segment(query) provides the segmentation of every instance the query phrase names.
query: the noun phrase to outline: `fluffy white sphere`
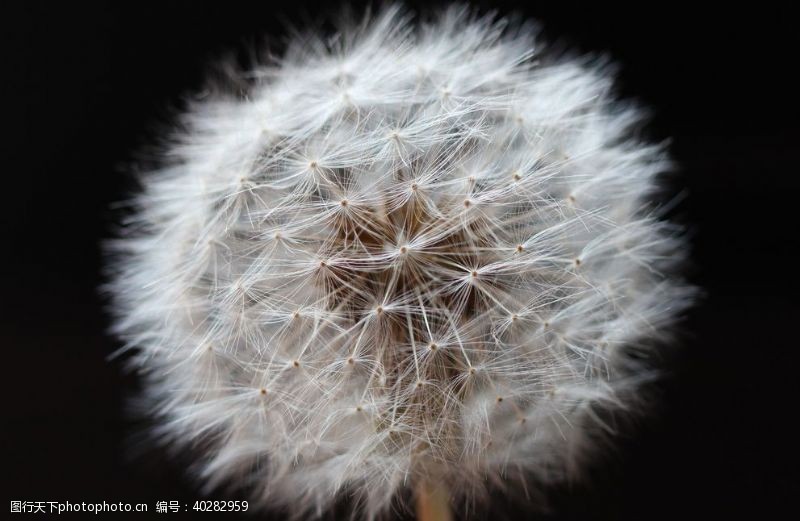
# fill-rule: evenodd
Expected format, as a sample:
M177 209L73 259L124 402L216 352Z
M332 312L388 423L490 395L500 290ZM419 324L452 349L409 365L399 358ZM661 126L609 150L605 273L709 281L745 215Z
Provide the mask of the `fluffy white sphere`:
M663 147L635 140L632 129L642 112L613 98L608 68L585 58L540 63L531 29L453 8L429 23L413 24L395 8L333 39L297 38L280 61L255 70L246 94L207 97L189 107L161 168L146 174L129 223L112 246L115 325L145 377L146 396L159 418L159 434L183 446L202 443L201 475L209 484L234 483L268 505L283 506L296 513L321 512L342 493L354 494L371 518L416 483L446 482L455 497L476 497L492 486L528 477L545 484L579 470L581 458L596 445L609 413L630 412L637 385L651 373L642 363L689 301L693 291L672 275L685 247L677 228L659 219L646 200L669 163Z

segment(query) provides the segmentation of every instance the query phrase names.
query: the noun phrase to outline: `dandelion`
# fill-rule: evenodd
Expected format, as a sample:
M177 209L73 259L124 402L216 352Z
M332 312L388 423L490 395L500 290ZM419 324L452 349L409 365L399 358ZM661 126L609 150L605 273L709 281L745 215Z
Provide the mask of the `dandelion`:
M283 57L248 74L248 92L207 97L190 105L169 145L161 167L142 176L143 190L134 200L130 218L110 247L116 331L145 379L144 397L158 420L157 436L177 445L202 447L196 474L210 487L234 484L264 506L317 516L339 498L350 497L367 519L385 512L392 502L416 498L421 516L446 519L448 506L487 498L489 489L549 483L580 474L581 463L611 430L607 417L637 411L636 391L652 372L645 360L669 335L669 327L689 304L693 291L674 274L685 249L680 229L664 220L648 199L670 162L664 146L637 141L632 129L643 117L640 109L613 97L610 67L588 58L545 60L529 26L453 7L428 22L413 23L405 11L392 6L362 25L345 27L333 40L310 34L292 41Z

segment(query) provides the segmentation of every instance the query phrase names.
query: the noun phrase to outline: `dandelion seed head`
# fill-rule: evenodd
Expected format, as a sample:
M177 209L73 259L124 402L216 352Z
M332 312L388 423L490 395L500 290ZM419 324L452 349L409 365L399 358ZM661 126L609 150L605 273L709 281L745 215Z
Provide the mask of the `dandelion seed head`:
M145 379L145 396L159 417L159 435L181 446L203 443L197 472L210 487L232 482L264 505L282 507L298 515L319 513L347 493L370 519L382 512L412 483L429 480L446 481L456 497L481 497L492 483L533 479L546 484L573 475L607 429L597 411L621 414L636 410L635 393L647 370L642 359L669 338L670 327L694 293L675 273L685 250L679 228L663 220L648 199L671 163L663 146L638 141L631 130L642 117L640 109L614 98L610 68L590 58L540 60L541 47L530 28L454 6L430 21L413 23L403 10L391 6L364 25L343 28L339 39L312 35L291 42L282 60L253 70L247 95L209 96L189 107L162 167L145 175L129 224L111 247L115 327Z

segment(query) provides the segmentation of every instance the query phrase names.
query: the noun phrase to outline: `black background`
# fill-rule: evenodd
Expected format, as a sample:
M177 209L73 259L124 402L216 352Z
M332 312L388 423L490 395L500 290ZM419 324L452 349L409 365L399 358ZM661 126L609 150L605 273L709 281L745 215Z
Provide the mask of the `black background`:
M772 516L796 503L800 490L797 472L799 343L795 333L800 314L797 298L797 208L799 204L797 82L791 78L798 65L790 11L764 2L699 6L669 2L614 3L561 1L536 3L482 2L482 6L516 11L540 19L548 37L577 50L607 50L621 66L619 90L646 103L655 113L649 131L655 140L672 136L672 152L679 165L672 191L686 187L688 195L673 216L690 225L694 264L690 276L707 294L681 326L684 348L672 364L672 376L661 383L661 406L619 443L619 450L593 469L591 483L556 489L549 519L676 519L706 515ZM131 187L123 171L187 93L201 86L210 62L229 49L241 51L266 36L278 50L286 21L300 24L319 15L319 6L306 1L245 3L227 0L205 5L197 2L109 2L104 5L22 2L2 8L0 83L3 126L0 190L2 201L2 338L2 491L6 499L33 500L146 502L202 499L177 461L156 450L133 457L128 438L137 429L123 407L138 381L106 358L119 344L104 332L109 321L95 287L101 282L100 239L109 236L114 215L108 208ZM510 518L537 517L499 500L494 511Z

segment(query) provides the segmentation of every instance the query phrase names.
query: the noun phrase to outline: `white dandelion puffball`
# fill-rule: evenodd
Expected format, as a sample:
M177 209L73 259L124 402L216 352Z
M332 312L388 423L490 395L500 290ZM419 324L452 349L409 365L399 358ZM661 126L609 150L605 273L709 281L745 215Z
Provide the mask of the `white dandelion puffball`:
M447 485L454 506L485 497L487 491L525 480L545 485L579 473L582 463L612 426L611 416L637 410L637 390L652 373L648 358L669 336L669 328L691 301L692 289L675 275L685 247L680 228L664 221L649 199L670 162L663 145L643 143L634 134L643 112L614 98L609 67L591 58L542 59L530 26L450 7L430 21L412 23L402 9L389 8L364 23L349 26L333 38L310 35L294 38L283 56L242 76L247 91L208 95L191 103L167 144L162 166L142 175L143 189L112 248L111 281L116 331L144 378L144 397L158 422L157 435L179 446L199 448L197 476L209 486L232 485L260 504L301 515L322 513L339 499L350 499L372 518L425 483Z

